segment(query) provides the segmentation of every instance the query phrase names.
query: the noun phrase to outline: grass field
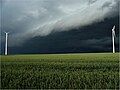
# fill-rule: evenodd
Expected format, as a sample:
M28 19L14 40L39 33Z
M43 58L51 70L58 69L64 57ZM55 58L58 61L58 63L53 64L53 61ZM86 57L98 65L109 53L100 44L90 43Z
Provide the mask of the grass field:
M1 88L4 89L52 89L118 89L119 87L119 55L118 53L114 54L110 53L88 53L86 54L52 54L24 55L14 55L2 56L1 63Z

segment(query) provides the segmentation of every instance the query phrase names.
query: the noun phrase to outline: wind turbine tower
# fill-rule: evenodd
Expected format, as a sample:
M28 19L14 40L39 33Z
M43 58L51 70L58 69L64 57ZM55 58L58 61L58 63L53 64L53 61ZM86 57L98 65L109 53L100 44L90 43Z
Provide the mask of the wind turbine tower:
M8 47L8 32L5 32L5 55L9 54L7 53L8 49L7 51Z
M115 53L115 26L114 24L112 31L112 39L113 49L113 53Z

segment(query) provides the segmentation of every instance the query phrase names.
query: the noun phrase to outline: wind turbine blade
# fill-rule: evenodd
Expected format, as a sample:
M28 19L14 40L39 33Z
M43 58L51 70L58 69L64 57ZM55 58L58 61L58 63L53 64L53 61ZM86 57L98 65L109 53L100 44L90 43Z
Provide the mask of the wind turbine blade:
M112 39L113 49L113 53L115 53L115 24L112 29Z
M113 29L115 29L115 25L114 24Z
M115 26L114 24L112 31L113 36L117 36L115 34Z
M3 32L8 34L10 32Z

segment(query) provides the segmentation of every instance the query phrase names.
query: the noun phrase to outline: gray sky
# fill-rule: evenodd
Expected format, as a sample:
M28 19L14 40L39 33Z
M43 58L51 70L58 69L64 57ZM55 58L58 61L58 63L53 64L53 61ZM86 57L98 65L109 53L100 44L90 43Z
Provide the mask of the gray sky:
M117 11L116 7L117 7L118 0L90 0L90 3L89 0L3 0L2 5L2 22L3 28L2 32L6 31L10 32L11 38L8 40L12 43L9 44L10 46L19 45L23 42L29 38L32 38L36 36L45 36L49 34L54 31L60 32L61 31L67 31L71 29L71 28L80 27L92 24L93 23L103 21L107 16L108 18L115 15Z

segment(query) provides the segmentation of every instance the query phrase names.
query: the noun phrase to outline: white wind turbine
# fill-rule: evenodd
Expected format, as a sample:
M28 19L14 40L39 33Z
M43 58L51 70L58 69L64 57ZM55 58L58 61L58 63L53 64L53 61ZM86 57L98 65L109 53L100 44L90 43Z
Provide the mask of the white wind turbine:
M5 32L5 55L9 54L7 53L8 49L7 51L8 47L8 33L10 32Z
M112 39L113 49L113 53L115 53L115 26L114 24L112 31Z

